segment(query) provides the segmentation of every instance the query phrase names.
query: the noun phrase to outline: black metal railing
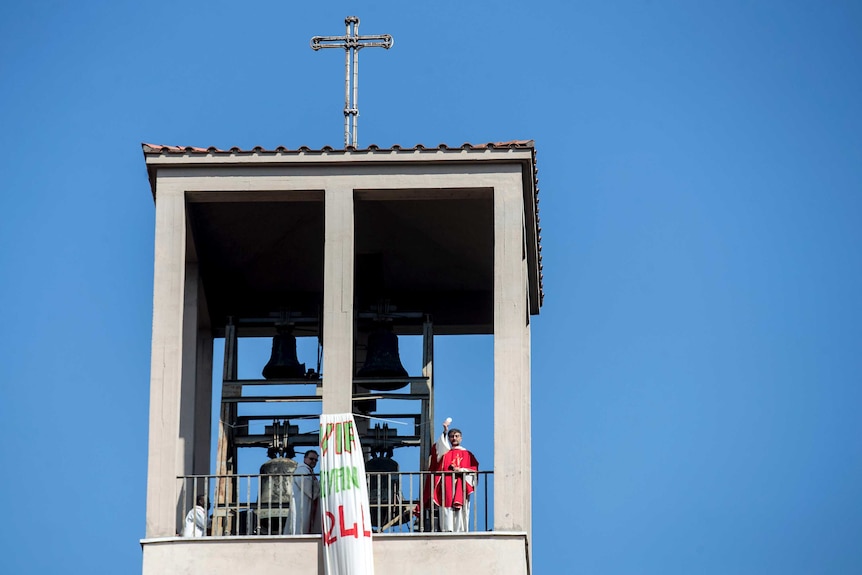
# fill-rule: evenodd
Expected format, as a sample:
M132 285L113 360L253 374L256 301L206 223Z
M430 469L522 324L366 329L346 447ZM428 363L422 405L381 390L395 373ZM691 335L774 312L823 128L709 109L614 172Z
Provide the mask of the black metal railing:
M319 513L319 502L303 495L303 486L308 493L312 478L307 475L272 475L245 474L241 475L194 475L178 477L178 535L190 537L220 537L262 535L294 535L321 532L314 519ZM493 526L491 511L493 499L493 471L481 471L471 473L449 472L367 472L371 527L374 533L432 533L452 531L491 531ZM203 510L197 504L201 496L205 500Z

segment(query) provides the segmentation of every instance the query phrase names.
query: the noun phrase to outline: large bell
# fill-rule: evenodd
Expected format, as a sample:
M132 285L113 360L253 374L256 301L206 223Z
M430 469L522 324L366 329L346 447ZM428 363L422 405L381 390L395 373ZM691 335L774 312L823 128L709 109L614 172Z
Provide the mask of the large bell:
M408 377L408 373L402 365L400 360L397 336L392 331L391 325L386 324L381 326L369 335L366 359L362 368L358 372L356 376L366 378L389 378ZM380 383L364 382L363 386L380 391L389 391L402 388L408 384L404 382Z
M260 522L260 534L281 534L288 519L292 494L293 474L298 466L294 460L279 457L268 460L260 467L260 492L257 511Z
M279 326L277 335L273 339L271 358L263 369L262 374L265 379L278 379L301 378L306 374L305 364L298 362L296 347L296 339L292 334L292 328L288 326Z

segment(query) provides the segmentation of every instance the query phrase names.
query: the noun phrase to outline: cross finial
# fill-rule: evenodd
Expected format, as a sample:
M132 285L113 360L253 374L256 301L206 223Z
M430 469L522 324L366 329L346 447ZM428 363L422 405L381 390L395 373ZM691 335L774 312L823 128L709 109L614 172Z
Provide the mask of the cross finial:
M345 148L350 146L357 147L358 101L358 53L361 48L368 47L382 47L389 50L393 44L393 38L389 35L375 35L359 36L359 19L355 16L349 16L345 18L346 32L345 36L316 36L311 39L311 48L316 51L322 48L343 48L345 52L345 92L344 125Z

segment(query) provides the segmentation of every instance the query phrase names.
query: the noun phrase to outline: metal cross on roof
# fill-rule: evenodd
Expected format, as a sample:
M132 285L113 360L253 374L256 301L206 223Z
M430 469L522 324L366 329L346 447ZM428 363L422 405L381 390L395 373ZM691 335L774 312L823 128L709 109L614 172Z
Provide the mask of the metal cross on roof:
M358 53L361 48L370 47L382 47L389 50L393 44L393 38L389 34L360 36L358 32L360 21L356 16L345 17L346 32L345 36L316 36L311 39L311 48L316 51L322 48L343 48L345 52L345 92L344 125L345 147L352 146L357 147L357 122L359 113L357 101L358 91Z

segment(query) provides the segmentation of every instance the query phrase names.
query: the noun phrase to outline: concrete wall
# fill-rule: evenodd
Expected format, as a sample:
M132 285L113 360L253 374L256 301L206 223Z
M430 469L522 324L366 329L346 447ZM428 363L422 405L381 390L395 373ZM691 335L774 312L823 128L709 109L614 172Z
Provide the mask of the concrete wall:
M294 575L319 575L324 573L322 548L320 536L296 537L251 537L190 539L170 538L143 540L143 575L235 575L239 573L290 573ZM374 537L375 575L408 575L437 574L449 572L476 575L486 574L503 575L528 575L526 533L476 533L472 534L430 534L378 535Z

